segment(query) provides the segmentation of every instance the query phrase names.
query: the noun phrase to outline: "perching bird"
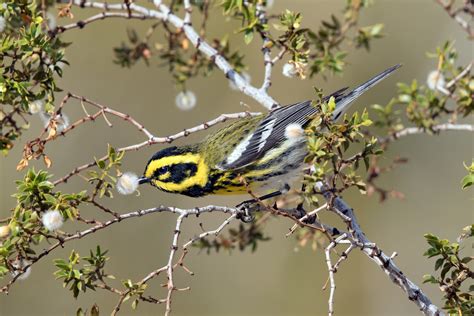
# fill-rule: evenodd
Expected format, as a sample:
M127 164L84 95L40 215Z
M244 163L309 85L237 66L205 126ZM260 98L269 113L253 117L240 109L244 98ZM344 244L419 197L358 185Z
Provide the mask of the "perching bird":
M156 152L147 163L143 177L139 179L140 184L149 183L161 190L193 197L199 197L210 194L220 194L243 193L247 191L247 185L253 188L269 183L275 184L283 177L285 183L290 183L290 173L301 170L307 151L303 129L307 126L318 109L311 105L311 100L298 103L278 108L266 114L241 119L229 125L210 135L201 142L196 144L177 147L173 146ZM325 97L322 101L327 102L330 97L334 97L336 105L333 115L334 120L338 119L349 107L351 103L369 89L395 71L401 65L395 65L369 80L348 93L347 88L341 89ZM282 192L277 191L277 195Z

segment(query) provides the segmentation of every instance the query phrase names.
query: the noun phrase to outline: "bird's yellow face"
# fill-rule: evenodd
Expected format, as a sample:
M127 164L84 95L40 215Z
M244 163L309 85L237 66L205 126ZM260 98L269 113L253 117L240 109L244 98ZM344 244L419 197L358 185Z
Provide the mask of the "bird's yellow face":
M150 160L147 165L141 183L148 182L154 186L164 191L183 194L191 196L200 196L199 192L202 192L208 183L209 168L205 161L200 154L188 150L184 150L176 147L170 147L157 152Z

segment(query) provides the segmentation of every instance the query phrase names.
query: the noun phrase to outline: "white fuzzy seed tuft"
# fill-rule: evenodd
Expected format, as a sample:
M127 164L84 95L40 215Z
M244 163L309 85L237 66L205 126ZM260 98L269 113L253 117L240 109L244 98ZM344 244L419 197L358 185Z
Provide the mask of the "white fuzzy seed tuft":
M123 195L129 195L133 193L137 190L139 183L139 179L137 175L135 173L131 172L127 172L123 174L118 178L116 188L119 193Z
M429 72L427 79L427 85L429 89L434 90L443 90L445 86L445 79L442 73L437 70L436 70Z
M4 31L5 31L6 27L6 19L2 16L0 16L0 33Z
M43 111L44 106L44 102L41 100L35 100L29 104L29 110L31 114L37 114Z
M251 83L251 76L247 72L243 72L240 74L246 83L249 84ZM235 83L231 80L229 80L229 85L230 89L235 90L233 91L238 91L239 89Z
M21 259L23 260L17 260L12 263L12 265L15 270L11 272L12 277L16 277L21 272L20 270L24 269L27 265L31 264L31 262ZM30 276L31 272L31 267L29 267L16 279L19 280L24 280L28 278Z
M290 140L297 140L304 136L304 131L301 125L296 123L294 123L288 125L285 130L285 137Z
M57 230L63 225L64 221L62 214L57 210L50 210L46 212L42 216L41 220L43 224L44 227L49 231L55 231Z
M69 120L68 116L63 113L56 115L55 122L56 120L56 133L60 133L69 127ZM48 114L43 112L40 112L40 116L43 122L45 127L47 127L48 126L51 119L51 115Z
M295 65L292 63L286 63L283 67L282 71L283 75L290 78L294 77L297 73Z
M177 94L175 101L177 107L181 110L185 111L193 109L196 105L196 100L197 102L196 96L193 92L188 90L189 91L183 91Z

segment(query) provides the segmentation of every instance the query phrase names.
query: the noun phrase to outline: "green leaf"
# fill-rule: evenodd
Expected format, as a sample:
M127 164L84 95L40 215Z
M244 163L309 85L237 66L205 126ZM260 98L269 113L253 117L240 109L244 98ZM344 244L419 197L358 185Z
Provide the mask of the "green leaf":
M333 112L334 111L336 107L335 98L332 96L331 96L328 102L328 108L329 112Z
M434 276L430 275L424 275L423 278L424 279L423 283L438 283L438 282Z
M100 169L105 169L106 165L105 161L103 160L97 160L97 164Z
M444 258L440 258L436 260L435 265L435 271L439 269L443 264L445 259Z
M131 295L129 294L128 294L124 297L123 302L125 302L130 299Z
M2 265L0 265L0 276L2 276L8 273L9 271L10 270L6 267Z
M247 45L251 43L254 37L254 34L252 30L246 30L244 34L244 41L246 45L247 43Z
M464 177L461 182L462 186L462 189L465 189L473 185L474 185L474 174L469 174Z
M445 263L442 270L441 269L440 275L442 279L444 279L446 275L453 266L452 265L450 262L445 262Z
M423 255L428 257L429 258L430 258L434 256L439 255L440 253L437 249L433 248L429 248Z
M367 157L367 156L363 158L363 160L366 171L368 170L370 166L370 162L369 157Z
M376 24L371 27L370 34L372 37L376 37L381 35L381 32L384 26L383 24Z

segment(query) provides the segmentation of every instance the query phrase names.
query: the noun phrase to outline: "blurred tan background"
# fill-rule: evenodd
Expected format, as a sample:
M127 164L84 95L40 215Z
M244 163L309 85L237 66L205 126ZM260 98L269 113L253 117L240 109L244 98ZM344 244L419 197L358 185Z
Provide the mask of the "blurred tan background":
M422 285L422 275L432 271L434 263L421 256L427 247L422 234L431 232L454 240L463 226L472 222L472 191L460 190L460 180L465 173L462 162L469 162L473 154L473 136L465 133L446 133L437 137L413 136L402 139L391 148L388 157L401 156L409 158L409 163L384 176L379 183L388 188L396 188L405 194L405 200L391 199L379 205L377 197L367 198L354 191L347 192L344 197L356 210L361 224L368 236L387 253L398 252L397 265L439 305L440 293L434 286ZM270 221L266 232L273 240L260 244L256 253L236 251L207 255L193 248L186 263L197 275L190 277L178 270L176 286L191 286L192 291L174 294L173 315L327 315L328 291L320 290L328 278L323 252L313 252L309 247L295 252L295 239L284 237L291 223L283 219ZM126 28L131 25L143 34L151 22L114 19L88 25L83 31L75 30L66 33L64 37L74 43L65 53L72 66L65 69L65 75L59 85L66 91L71 91L130 114L157 135L164 136L198 124L224 113L242 111L239 101L247 102L255 112L263 110L254 101L230 89L222 73L217 71L209 78L190 81L188 88L196 93L198 100L197 108L187 112L178 111L173 101L177 92L166 69L140 64L129 70L120 68L112 63L112 48L125 39ZM432 51L446 40L455 40L460 56L460 64L472 59L472 47L459 27L433 0L378 0L372 7L362 12L361 26L384 22L386 38L374 41L370 55L364 51L350 52L344 77L330 77L326 82L319 77L304 81L281 76L282 63L275 67L271 95L283 104L313 98L313 86L323 87L326 92L348 85L352 86L393 64L403 63L404 67L393 76L362 97L354 108L358 110L373 103L385 104L396 92L396 82L425 81L427 73L436 67L435 61L426 59L426 52ZM147 272L166 264L175 217L167 214L155 214L120 223L84 239L72 242L34 267L30 278L13 286L9 296L0 295L0 315L73 315L78 307L89 308L95 301L104 315L110 314L117 298L103 291L82 293L77 301L53 276L53 258L67 257L73 248L84 254L98 244L109 250L110 259L107 270L119 279L140 280ZM355 251L336 274L337 288L335 302L336 315L419 315L418 310L369 258ZM130 126L113 118L114 128L108 128L102 119L94 123L77 129L68 137L48 146L47 151L55 163L50 171L57 176L63 175L74 167L104 154L108 143L117 147L142 141L142 135ZM118 196L107 204L121 213L162 204L189 207L211 204L234 205L246 197L211 197L198 200L159 192L151 187L143 187L140 196ZM315 28L332 13L339 13L346 1L298 0L276 0L272 12L279 12L286 8L304 13L304 26ZM15 191L14 181L24 175L13 170L20 158L22 146L18 143L17 147L0 161L1 192L0 199L0 217L6 217L16 201L9 196ZM248 47L235 40L233 46L240 45L244 51L253 83L261 84L263 63L258 38ZM150 154L163 147L155 146L126 155L123 168L140 174ZM141 303L134 313L127 302L121 311L123 315L154 315L163 313L163 307ZM217 15L210 18L210 35L221 36L233 28ZM84 181L78 178L57 188L65 192L79 191L85 187ZM224 217L215 214L198 218L208 230L217 226ZM22 142L37 136L41 125L39 117L32 117L32 128L22 137ZM184 240L201 230L195 221L188 221L184 226ZM65 110L72 120L81 116L80 104L72 102ZM158 286L162 279L153 281L150 294L165 295ZM198 133L176 143L193 142L203 137L206 133ZM73 13L79 17L91 16L92 12L74 8ZM94 209L82 209L86 217L94 217ZM36 168L44 168L41 162L35 162Z

